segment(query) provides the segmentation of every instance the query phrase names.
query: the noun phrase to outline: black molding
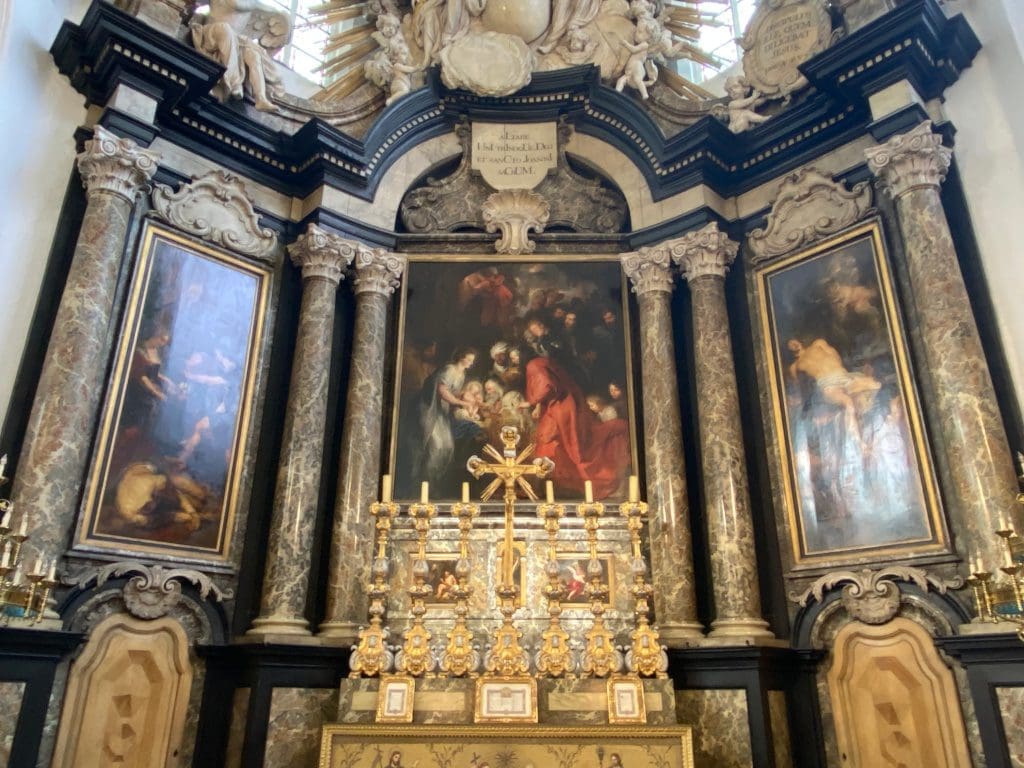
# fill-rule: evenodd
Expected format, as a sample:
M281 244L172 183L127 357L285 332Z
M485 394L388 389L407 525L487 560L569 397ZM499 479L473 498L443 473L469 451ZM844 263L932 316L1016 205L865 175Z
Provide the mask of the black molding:
M811 85L798 102L755 129L736 135L710 115L672 136L666 138L635 96L621 94L600 82L597 68L589 66L535 74L532 83L511 97L491 98L444 89L436 70L429 71L425 86L385 109L361 140L315 117L292 135L267 128L252 117L243 103L220 104L209 94L222 68L184 43L159 32L101 0L95 0L80 24L64 23L51 50L59 68L92 103L103 105L120 82L153 96L158 102L155 126L147 127L121 113L104 118L112 130L145 142L149 134L158 135L287 195L304 196L324 184L370 201L391 163L418 143L448 133L460 119L534 121L567 118L579 131L605 140L626 154L646 178L655 201L703 183L722 196L734 195L812 159L862 134L872 123L866 95L901 79L908 79L925 99L940 95L970 63L979 48L979 41L961 16L947 19L935 0L913 0L823 52L802 67ZM888 121L887 127L908 126L909 114ZM382 242L383 235L367 228L364 233L374 242Z
M0 629L0 682L24 682L23 695L14 733L8 765L12 768L27 768L37 765L39 751L57 667L64 658L76 650L86 638L83 634L6 627Z
M1009 755L1005 729L997 695L997 687L1024 687L1024 642L1013 633L1003 634L967 635L936 639L936 647L959 661L964 667L980 733L986 766L990 768L1011 768L1017 764Z

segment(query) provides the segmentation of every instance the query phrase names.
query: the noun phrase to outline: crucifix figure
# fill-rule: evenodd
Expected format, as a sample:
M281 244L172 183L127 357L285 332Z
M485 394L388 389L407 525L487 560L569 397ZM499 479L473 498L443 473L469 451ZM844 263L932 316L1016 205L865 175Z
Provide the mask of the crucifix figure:
M502 451L490 445L484 446L484 451L495 463L489 463L474 455L467 463L467 469L476 479L492 473L495 477L480 496L483 501L489 500L499 488L504 487L505 526L502 577L496 592L501 602L503 624L496 634L495 645L484 662L488 673L504 676L522 675L528 672L528 656L519 643L520 635L511 624L518 590L514 582L514 508L518 488L531 500L537 501L538 497L527 481L527 477L546 478L554 470L554 463L548 458L539 458L527 463L535 447L531 444L518 454L519 431L515 426L506 426L501 429Z

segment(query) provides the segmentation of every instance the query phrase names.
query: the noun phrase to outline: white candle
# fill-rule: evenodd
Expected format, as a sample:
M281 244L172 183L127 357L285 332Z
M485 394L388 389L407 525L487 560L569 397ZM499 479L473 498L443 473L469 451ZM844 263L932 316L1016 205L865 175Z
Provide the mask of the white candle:
M50 561L49 570L47 576L48 581L56 581L56 569L57 563L56 559Z
M37 555L37 556L33 570L31 571L31 575L42 575L44 572L43 566L43 562L41 557Z
M462 503L468 504L470 500L470 490L468 482L462 482Z
M1004 512L1000 512L999 517L998 526L998 530L1002 531L1010 529L1010 525Z
M429 501L429 484L427 481L423 481L421 485L420 504L427 504Z
M10 563L10 554L9 543L5 542L2 553L2 557L0 557L0 567L7 568Z
M555 499L554 498L554 489L552 481L549 480L545 483L546 501L549 504L553 504Z
M0 478L6 479L5 472L6 467L8 462L8 455L4 454L3 456L0 456Z
M589 504L593 502L593 489L591 480L585 480L585 502Z
M19 536L27 536L27 515L23 515L21 519L20 525L18 531Z
M983 572L984 568L983 562L981 556L977 555L974 559L972 570L975 574Z
M2 521L0 521L0 527L6 530L9 530L11 517L12 516L13 504L8 504L3 516Z
M639 502L639 481L638 476L632 474L629 478L629 502L634 503Z
M382 478L381 500L386 503L392 502L392 480L391 476L386 474Z

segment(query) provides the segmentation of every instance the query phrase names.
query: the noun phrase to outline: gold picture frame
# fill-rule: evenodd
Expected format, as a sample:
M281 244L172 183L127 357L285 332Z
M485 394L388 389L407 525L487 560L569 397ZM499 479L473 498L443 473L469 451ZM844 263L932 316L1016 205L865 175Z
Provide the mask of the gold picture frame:
M532 677L477 677L475 688L474 723L538 723L538 693L537 680Z
M643 681L634 677L611 677L607 682L608 718L610 724L645 724L647 720Z
M185 236L148 220L141 234L137 263L129 287L124 317L74 545L78 551L136 553L155 558L227 566L241 497L260 361L262 357L272 269Z
M630 768L694 768L692 729L688 726L647 726L640 728L610 729L606 726L484 725L378 725L324 725L322 732L318 768L370 768L386 766L396 752L401 765L435 765L470 766L473 757L492 766L502 765L509 755L519 765L532 764L538 766L559 765L567 754L576 754L578 765L614 765L611 755L616 755L618 764Z
M378 701L375 719L379 723L412 723L414 712L415 679L407 676L385 676L381 678L378 694Z
M769 426L777 460L775 468L795 570L937 553L948 549L937 484L880 222L873 218L807 248L753 267L753 279L771 411Z

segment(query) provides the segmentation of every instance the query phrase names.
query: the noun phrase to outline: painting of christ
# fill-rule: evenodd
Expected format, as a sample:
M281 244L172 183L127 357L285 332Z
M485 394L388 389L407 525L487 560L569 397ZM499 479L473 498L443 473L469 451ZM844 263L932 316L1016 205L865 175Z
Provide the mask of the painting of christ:
M476 498L488 480L473 481L465 468L467 459L488 443L500 445L500 428L515 425L522 436L520 448L533 443L535 456L552 458L556 466L551 478L559 499L582 500L585 482L590 480L597 500L623 500L626 480L636 465L628 316L619 261L446 262L413 259L408 267L402 310L394 425L391 434L391 460L398 498L415 498L422 481L430 482L432 499L457 499L463 481L472 482Z
M764 333L769 347L777 429L783 439L782 456L796 563L834 557L839 551L859 557L908 548L934 548L942 543L937 494L915 390L877 223L829 244L785 258L757 270Z

